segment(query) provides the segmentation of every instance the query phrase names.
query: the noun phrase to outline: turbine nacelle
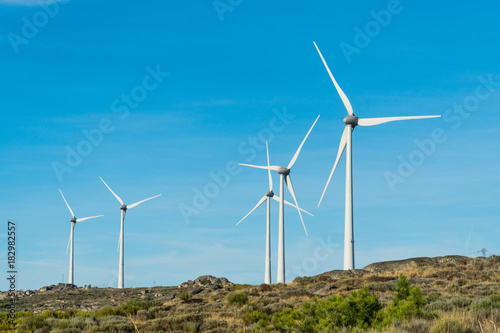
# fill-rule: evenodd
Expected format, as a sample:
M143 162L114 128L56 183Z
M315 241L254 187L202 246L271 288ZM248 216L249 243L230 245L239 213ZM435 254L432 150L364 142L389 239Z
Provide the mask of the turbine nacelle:
M127 209L127 205L123 204L120 208L121 210L126 211Z
M264 195L270 198L274 197L274 192L271 190L269 191Z
M77 222L77 218L75 217L74 217L70 219L70 222L75 223Z
M352 127L353 128L358 125L358 120L359 118L353 115L349 115L343 119L343 122L347 125L351 125Z
M277 171L278 174L285 176L289 175L290 171L290 169L282 167L280 167Z

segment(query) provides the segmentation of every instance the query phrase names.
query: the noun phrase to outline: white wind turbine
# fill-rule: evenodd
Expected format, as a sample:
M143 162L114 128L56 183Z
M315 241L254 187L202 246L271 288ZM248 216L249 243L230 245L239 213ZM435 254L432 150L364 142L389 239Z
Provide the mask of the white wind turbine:
M101 180L111 192L120 203L122 206L120 207L121 211L121 226L119 242L119 248L120 252L119 257L119 263L118 284L118 288L124 288L124 221L127 210L135 207L142 203L157 197L162 195L161 194L157 195L130 205L125 205L122 199L114 193L101 177L99 177Z
M347 147L346 158L346 187L345 210L345 228L344 251L344 270L354 269L354 248L353 225L353 205L352 182L352 132L357 125L362 126L372 126L394 121L415 119L434 118L441 117L440 115L430 116L414 116L394 117L372 118L359 118L354 115L352 107L347 97L338 84L332 74L328 66L315 42L313 42L331 79L347 110L348 116L343 120L346 125L341 138L337 157L321 197L318 206L319 207L328 186L345 148Z
M266 236L266 250L265 273L265 284L271 284L271 255L270 232L270 200L271 198L280 203L281 198L274 194L273 189L273 184L272 179L271 172L272 171L268 170L269 184L269 191L264 195L253 209L239 221L236 225L237 226L266 201L267 201L267 213ZM267 166L270 167L269 156L268 144L266 141L267 162ZM284 199L284 203L295 208L297 208L296 206L285 200ZM300 208L300 210L314 217L314 215Z
M74 229L77 222L82 222L89 219L100 217L104 216L102 215L83 218L76 218L72 210L66 200L61 190L59 190L63 198L63 199L67 206L71 214L72 218L70 219L71 225L71 231L66 253L66 255L69 247L70 249L70 259L69 274L69 278L68 283L70 284L74 284Z
M259 166L244 164L239 165L268 170L275 171L280 175L280 184L279 227L278 257L277 283L285 283L285 260L284 237L284 180L293 198L306 234L307 236L307 232L296 197L293 187L290 175L290 170L296 161L301 150L308 136L319 118L318 116L303 140L301 144L287 167L273 166Z

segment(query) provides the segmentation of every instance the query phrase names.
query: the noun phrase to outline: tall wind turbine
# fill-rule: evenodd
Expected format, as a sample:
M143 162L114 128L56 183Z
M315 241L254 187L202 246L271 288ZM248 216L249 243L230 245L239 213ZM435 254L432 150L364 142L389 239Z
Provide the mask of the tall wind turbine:
M343 103L347 110L348 115L343 121L346 126L341 137L340 144L336 160L325 187L318 205L319 207L328 186L345 148L347 147L346 158L346 187L345 210L345 228L344 251L344 270L354 269L354 248L353 225L353 209L352 168L352 132L357 125L362 126L372 126L394 121L415 119L434 118L441 117L440 115L428 116L414 116L394 117L372 118L359 118L354 115L352 107L347 97L338 84L331 72L327 64L315 42L313 42L330 77Z
M269 190L259 201L255 207L236 224L236 227L267 200L267 213L266 236L266 250L265 273L265 284L271 284L271 256L270 233L270 200L271 198L279 202L281 200L278 196L274 194L273 189L273 184L272 179L271 172L272 171L268 170L269 184ZM268 144L266 141L267 161L267 166L270 167L269 156ZM285 200L284 199L284 203L295 208L297 208L296 206ZM314 215L300 208L300 210L314 217Z
M142 203L157 197L162 195L161 194L157 195L130 205L125 205L122 199L114 193L111 189L101 177L99 177L101 180L115 197L121 205L120 210L121 208L121 226L119 242L119 248L120 252L119 257L119 263L118 284L118 288L124 288L124 221L127 210L135 207Z
M67 254L68 249L70 246L70 258L69 275L69 279L68 283L70 284L74 284L74 229L77 222L82 222L89 219L100 217L104 216L102 215L83 218L76 218L72 210L66 200L61 190L59 190L63 198L63 199L67 206L71 214L72 218L70 219L71 225L71 231L67 249L65 254Z
M268 170L275 171L280 175L280 184L279 227L278 257L277 283L285 283L285 259L284 236L284 182L285 180L289 191L293 198L306 234L307 236L307 232L296 197L293 187L290 175L290 170L296 161L301 150L308 136L319 118L318 116L303 140L301 144L287 167L273 166L259 166L244 164L239 165Z

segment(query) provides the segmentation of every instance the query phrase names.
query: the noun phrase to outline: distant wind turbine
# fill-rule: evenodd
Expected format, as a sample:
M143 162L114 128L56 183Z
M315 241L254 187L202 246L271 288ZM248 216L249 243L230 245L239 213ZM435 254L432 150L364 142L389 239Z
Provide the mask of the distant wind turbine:
M119 288L124 288L124 221L127 210L135 207L142 203L157 197L162 195L161 194L157 195L130 205L125 205L122 199L114 193L111 189L101 177L99 177L101 180L115 197L121 205L120 210L121 208L121 226L119 242L119 248L120 252L119 259L118 287Z
M69 275L69 279L68 283L70 284L74 284L74 229L77 222L82 222L89 219L100 217L104 216L102 215L83 218L76 218L73 212L65 198L61 190L59 190L63 198L63 199L67 206L71 214L72 218L70 219L71 225L71 231L66 253L66 255L69 247L70 249L70 258Z
M354 115L352 107L347 97L338 84L331 72L327 64L315 42L313 42L330 77L342 101L348 112L348 116L343 120L346 125L341 138L337 157L319 202L318 207L319 207L328 186L345 148L347 147L346 158L346 187L345 210L345 229L344 252L344 270L354 269L354 248L353 225L353 205L352 176L352 132L357 125L362 126L372 126L394 121L417 119L434 118L441 117L440 115L426 116L382 117L384 118L359 118Z
M268 170L275 171L280 175L280 185L279 228L278 258L277 283L285 283L285 260L284 237L284 180L293 198L306 234L307 236L307 232L296 197L293 187L290 175L290 170L296 161L301 150L308 136L319 118L318 116L290 162L287 167L273 166L259 166L244 164L239 165Z
M273 189L273 185L271 173L271 170L268 170L269 184L269 190L259 201L255 207L236 224L236 227L267 200L267 214L266 237L266 250L265 273L265 284L271 284L271 256L270 233L270 200L271 198L280 203L281 198L274 194ZM270 167L269 156L268 144L266 141L267 162L267 166ZM284 199L284 203L292 207L297 208L296 206L285 200ZM314 215L300 208L300 210L314 217Z

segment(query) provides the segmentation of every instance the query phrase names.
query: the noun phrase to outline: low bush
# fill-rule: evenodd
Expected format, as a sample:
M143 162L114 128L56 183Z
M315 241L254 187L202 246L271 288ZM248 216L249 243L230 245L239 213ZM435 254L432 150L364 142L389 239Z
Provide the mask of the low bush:
M45 322L45 318L40 315L35 315L37 316L30 316L22 318L20 323L17 327L17 332L22 333L34 332L37 329L50 329L50 327L46 321Z
M487 298L485 298L476 302L474 305L476 309L496 309L500 308L500 295L491 295Z
M183 301L187 301L191 299L192 297L192 295L185 291L180 293L179 298L180 299Z
M464 322L454 318L441 318L434 323L430 329L430 333L467 333L472 331Z
M199 331L200 326L198 323L190 322L185 322L183 325L183 329L185 332L196 333Z
M126 314L124 312L117 308L109 307L104 307L95 312L95 318L98 319L105 317L112 316L126 316Z
M283 332L294 331L308 332L317 331L332 331L336 329L347 328L356 328L367 329L373 327L381 327L385 325L382 309L378 296L369 292L367 286L360 291L353 291L347 297L337 296L330 297L326 300L319 300L315 299L312 303L308 302L304 303L301 311L294 309L286 309L281 312L274 315L272 319L273 326L278 330Z
M245 305L248 301L248 297L245 293L239 292L235 293L233 293L229 295L228 294L227 301L229 305L231 305L235 304L241 307L241 306Z

